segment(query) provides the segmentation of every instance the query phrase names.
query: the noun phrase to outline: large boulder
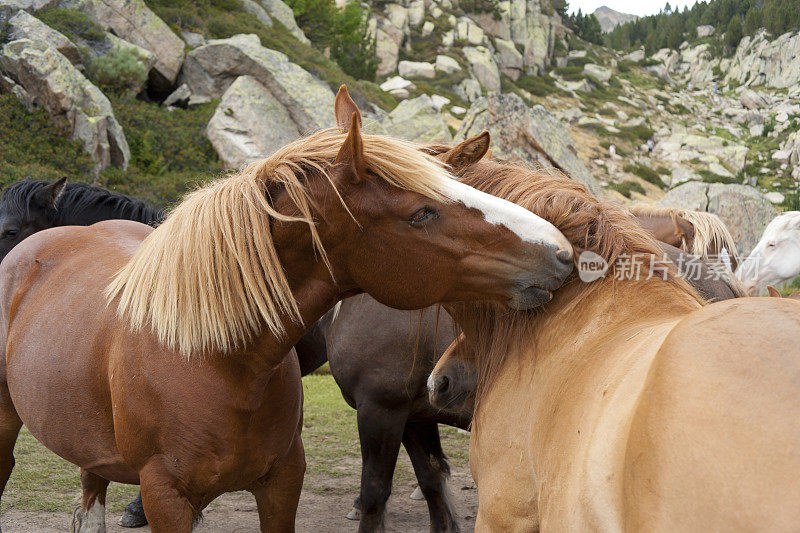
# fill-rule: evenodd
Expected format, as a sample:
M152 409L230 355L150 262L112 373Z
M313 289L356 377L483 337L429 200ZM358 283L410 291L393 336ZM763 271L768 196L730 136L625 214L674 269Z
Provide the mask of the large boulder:
M403 101L392 111L379 122L367 122L364 130L370 133L386 134L423 144L434 143L445 143L449 144L452 140L452 136L442 114L434 101L427 95L423 95L416 98Z
M234 36L228 39L212 40L206 44L193 50L187 55L179 82L187 84L194 96L212 99L220 98L238 77L247 75L258 81L285 107L302 134L331 126L334 95L329 86L289 60L285 54L263 47L258 37L251 34Z
M759 85L765 85L777 88L790 88L800 84L800 62L796 60L800 55L800 34L791 32L782 35L772 40L768 40L763 32L754 37L746 36L740 41L725 78L723 84L733 82L738 85L754 86Z
M593 79L603 83L607 83L610 79L612 75L611 70L596 64L590 63L584 65L583 74Z
M61 33L51 28L37 18L22 10L21 10L8 19L8 40L29 39L35 41L41 41L46 45L54 48L66 57L73 65L81 66L81 59L77 46Z
M657 204L691 210L703 211L717 214L728 227L737 245L739 253L743 256L749 253L757 243L767 224L777 215L778 211L765 196L756 189L747 185L695 182L688 182L669 191Z
M38 10L53 7L57 4L59 0L0 0L0 9L6 8L13 11L20 9L30 12L34 12Z
M269 15L279 22L291 32L297 39L306 44L310 44L310 42L301 29L297 25L292 9L285 3L281 0L258 0L259 3Z
M520 77L523 72L523 68L524 62L522 54L518 51L513 41L496 38L495 43L496 52L495 53L495 59L501 71L515 81Z
M454 140L458 142L487 130L491 132L493 155L502 159L522 161L531 164L558 168L570 177L586 184L592 192L600 194L601 188L578 156L574 140L559 120L542 106L528 108L522 99L514 94L491 93L473 103L463 122Z
M4 46L0 55L0 67L27 92L34 104L44 107L58 122L67 123L73 138L83 141L85 150L90 154L95 162L94 175L111 165L126 169L131 156L122 128L115 118L109 101L102 92L83 76L67 58L55 49L39 41L22 39L9 42Z
M463 52L473 76L487 91L499 91L501 88L500 75L499 70L490 51L485 47L480 46L476 47L464 47Z
M268 156L282 146L298 138L300 134L292 118L284 107L270 92L266 87L250 76L241 76L227 89L206 128L206 135L227 168L237 168Z
M398 71L401 77L408 78L427 78L431 79L436 77L434 66L433 64L426 62L400 61L398 67Z
M184 42L157 16L145 5L144 0L61 0L62 7L81 11L104 29L125 40L149 51L156 57L156 63L150 74L150 85L157 92L168 92L174 85L181 68L184 56Z
M706 136L684 131L676 131L669 135L662 137L656 145L654 150L654 154L666 160L678 163L698 160L707 164L724 164L733 175L744 170L748 150L746 146L734 143L717 136Z

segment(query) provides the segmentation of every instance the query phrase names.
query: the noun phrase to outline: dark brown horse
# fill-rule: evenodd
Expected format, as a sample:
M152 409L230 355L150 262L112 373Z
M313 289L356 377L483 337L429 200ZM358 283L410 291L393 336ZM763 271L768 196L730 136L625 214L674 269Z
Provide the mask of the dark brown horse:
M188 532L199 512L220 493L246 489L256 496L262 530L292 530L305 467L301 437L302 395L297 358L287 355L306 329L341 298L365 290L387 305L418 309L439 301L494 300L519 309L544 303L572 270L572 247L553 226L518 206L478 192L453 180L441 166L408 144L380 136L361 136L359 115L337 108L337 123L351 125L347 134L327 130L287 145L271 157L189 195L156 230L131 221L103 222L92 226L55 228L37 233L12 250L0 267L0 333L5 351L0 390L0 486L4 487L13 467L13 447L22 422L48 448L80 467L84 498L74 522L79 531L102 530L107 482L141 483L144 508L153 531Z
M153 226L157 225L164 217L164 211L133 198L85 183L67 183L65 177L53 182L28 178L12 184L5 188L0 196L0 261L15 246L25 238L39 231L53 227L75 225L87 226L105 220L118 219L133 220Z

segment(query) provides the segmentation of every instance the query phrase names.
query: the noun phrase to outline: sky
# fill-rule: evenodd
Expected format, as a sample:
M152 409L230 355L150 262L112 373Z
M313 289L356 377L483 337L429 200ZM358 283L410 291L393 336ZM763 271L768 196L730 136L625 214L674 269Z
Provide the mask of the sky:
M574 13L580 8L583 13L591 13L598 7L605 5L617 11L641 16L655 14L659 12L667 2L667 0L568 0L569 12ZM678 5L682 10L685 5L691 6L698 0L673 0L668 3L674 8Z

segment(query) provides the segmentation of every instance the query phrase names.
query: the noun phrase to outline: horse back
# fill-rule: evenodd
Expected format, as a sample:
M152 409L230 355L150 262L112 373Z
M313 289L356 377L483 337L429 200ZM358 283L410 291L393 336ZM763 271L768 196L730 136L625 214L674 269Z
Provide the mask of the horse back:
M694 312L678 324L664 340L651 367L631 425L625 465L625 519L630 529L657 530L793 530L800 521L800 481L796 475L800 468L800 359L795 348L800 336L800 302L766 298L748 298L719 302Z

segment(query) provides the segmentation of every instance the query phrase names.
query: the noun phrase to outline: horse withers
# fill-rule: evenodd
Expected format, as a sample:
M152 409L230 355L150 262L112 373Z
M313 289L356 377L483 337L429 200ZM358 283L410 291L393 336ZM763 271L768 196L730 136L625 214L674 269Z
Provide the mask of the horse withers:
M425 307L439 301L492 300L517 309L543 304L572 270L572 246L555 227L525 210L456 182L437 162L406 143L380 136L361 136L358 114L353 112L348 133L324 131L288 145L269 157L189 195L156 230L130 221L105 222L86 227L62 227L38 232L15 247L0 265L0 331L6 351L0 389L0 479L4 488L13 466L13 446L22 423L48 448L81 467L84 498L74 522L79 531L101 530L107 482L141 483L144 508L153 531L190 531L195 517L214 497L232 490L250 490L256 497L262 530L292 530L305 467L300 431L302 426L302 390L297 359L286 356L306 328L344 296L365 290L384 303L405 308Z
M627 277L621 257L636 254L646 262L657 253L657 247L614 206L601 203L584 190L576 194L573 184L557 179L542 191L533 182L506 188L502 197L520 202L545 219L554 220L576 247L584 247L603 257L610 266L605 277L586 283L575 277L564 285L541 313L502 311L489 304L456 304L447 307L464 331L464 340L447 357L470 356L478 373L470 448L470 467L479 491L476 530L646 530L650 531L793 530L800 520L800 484L795 474L800 466L800 365L793 350L800 327L800 303L789 299L739 298L704 305L701 297L672 271L657 276ZM498 189L475 178L466 182L494 193Z

